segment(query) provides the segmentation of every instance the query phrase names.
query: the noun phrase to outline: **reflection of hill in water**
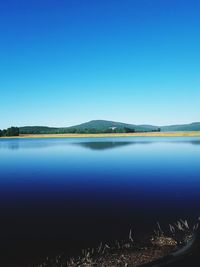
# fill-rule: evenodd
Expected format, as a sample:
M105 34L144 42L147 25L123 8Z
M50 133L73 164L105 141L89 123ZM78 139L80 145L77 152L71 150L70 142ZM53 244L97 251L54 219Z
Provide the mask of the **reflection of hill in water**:
M197 141L190 141L191 144L196 145L200 145L200 140L195 140Z
M125 146L132 145L141 145L156 143L178 143L182 143L194 145L200 145L200 139L198 140L162 140L160 139L156 140L156 139L140 141L142 140L128 141L123 141L119 140L113 141L85 141L83 142L79 140L75 141L73 139L73 143L69 138L66 142L66 140L55 139L51 140L48 139L40 140L33 139L29 140L22 140L18 139L12 140L3 140L3 142L2 143L0 138L0 149L9 149L13 150L22 149L29 149L46 148L60 146L67 146L72 145L79 146L93 150L101 150L112 149Z
M14 140L6 142L0 142L0 149L9 149L13 150L22 149L30 149L47 148L51 147L62 146L62 147L72 145L72 146L76 145L94 150L99 150L110 149L124 146L134 144L147 143L149 142L128 142L118 141L114 142L108 141L95 141L89 142L91 141L83 142L72 142L66 141L68 142L63 142L60 140L50 140L52 141L47 140L41 141L42 140L37 140L33 139L35 140L25 140L27 141Z
M185 144L200 145L200 140L184 140L178 141L174 140L172 141L166 141L169 143L178 143L176 144L180 143Z
M124 146L139 144L148 144L153 143L148 141L143 142L139 141L135 142L128 141L130 142L121 142L123 141L112 142L106 141L108 142L85 142L73 143L73 145L78 145L83 147L88 148L92 150L103 150L116 148Z
M79 143L73 143L73 145L78 145L83 147L88 148L92 150L102 150L111 149L119 147L126 146L133 144L133 142L81 142Z

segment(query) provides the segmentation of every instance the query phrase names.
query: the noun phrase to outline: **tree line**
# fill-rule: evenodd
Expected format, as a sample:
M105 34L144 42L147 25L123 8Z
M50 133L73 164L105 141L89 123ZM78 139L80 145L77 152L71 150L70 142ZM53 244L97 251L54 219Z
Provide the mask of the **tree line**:
M9 128L1 130L0 128L0 137L7 136L19 136L19 128L17 127L11 127Z
M126 127L117 127L113 129L112 127L103 129L93 128L72 127L68 128L57 128L39 127L23 127L21 128L20 129L20 133L23 134L93 134L112 133L132 133L136 132L135 129Z
M38 127L21 127L23 128L16 127L12 127L2 130L0 130L0 137L7 136L19 136L19 134L69 134L92 134L113 133L128 133L149 132L158 132L162 130L159 128L151 130L141 131L137 129L126 127L114 127L114 129L111 127L106 129L90 128L80 128L76 127L66 128L58 128Z

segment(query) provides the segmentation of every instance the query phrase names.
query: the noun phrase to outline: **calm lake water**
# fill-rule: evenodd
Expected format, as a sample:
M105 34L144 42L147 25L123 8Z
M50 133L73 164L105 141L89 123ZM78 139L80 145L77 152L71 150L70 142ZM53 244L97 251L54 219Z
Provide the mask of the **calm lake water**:
M156 229L156 222L159 221L163 228L180 218L187 219L193 223L200 214L200 137L127 137L125 138L43 139L0 139L0 253L5 266L17 266L17 263L23 263L36 261L48 255L56 255L63 252L69 255L76 252L80 249L98 245L101 241L108 242L127 238L131 226L133 230L133 235L143 235Z

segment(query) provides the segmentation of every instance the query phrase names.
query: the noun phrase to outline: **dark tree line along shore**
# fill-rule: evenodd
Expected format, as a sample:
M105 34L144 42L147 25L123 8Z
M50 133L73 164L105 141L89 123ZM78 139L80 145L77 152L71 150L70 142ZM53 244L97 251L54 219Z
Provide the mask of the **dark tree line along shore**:
M20 134L94 134L113 133L129 133L148 132L156 132L160 131L160 128L155 129L151 130L147 129L146 131L127 127L111 127L103 128L99 129L98 127L87 128L79 127L59 128L38 127L37 127L21 127L20 130Z
M6 129L0 130L0 137L5 136L19 136L19 132L20 132L18 127L11 127Z
M160 128L155 129L151 130L141 131L133 128L125 127L111 127L102 129L94 128L80 128L76 127L66 128L57 128L39 127L35 126L37 127L20 127L22 128L16 127L11 127L7 129L1 130L0 131L0 137L8 136L18 136L21 134L92 134L113 133L129 133L148 132L159 132Z

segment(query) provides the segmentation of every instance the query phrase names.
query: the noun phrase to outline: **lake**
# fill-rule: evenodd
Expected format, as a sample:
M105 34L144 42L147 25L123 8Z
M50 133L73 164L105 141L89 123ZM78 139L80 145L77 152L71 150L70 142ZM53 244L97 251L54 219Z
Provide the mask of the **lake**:
M71 255L79 252L81 248L96 246L101 242L110 242L127 238L131 227L133 231L133 236L142 236L154 230L158 220L163 228L181 218L194 222L200 214L200 137L127 137L117 138L108 138L14 139L0 139L0 240L1 262L5 262L3 266L19 266L16 264L38 261L45 257L65 253Z

